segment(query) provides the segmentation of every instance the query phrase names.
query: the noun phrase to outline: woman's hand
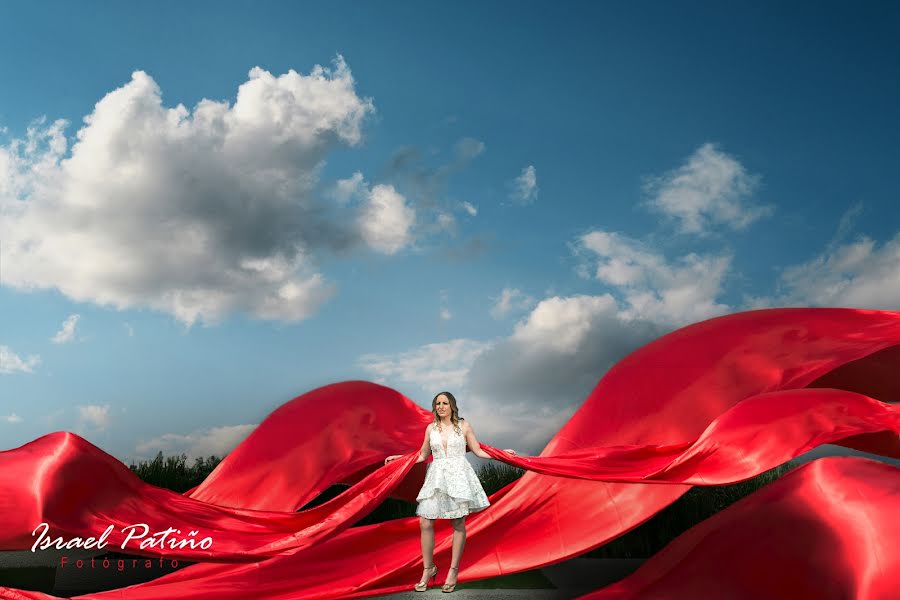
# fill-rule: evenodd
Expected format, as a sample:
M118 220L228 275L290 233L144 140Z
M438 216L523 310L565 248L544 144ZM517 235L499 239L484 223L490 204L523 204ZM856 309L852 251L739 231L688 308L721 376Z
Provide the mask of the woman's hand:
M391 455L385 459L385 464L387 464L393 461L403 457L403 455Z
M514 456L518 456L518 455L515 450L511 449L504 449L504 452L506 452Z

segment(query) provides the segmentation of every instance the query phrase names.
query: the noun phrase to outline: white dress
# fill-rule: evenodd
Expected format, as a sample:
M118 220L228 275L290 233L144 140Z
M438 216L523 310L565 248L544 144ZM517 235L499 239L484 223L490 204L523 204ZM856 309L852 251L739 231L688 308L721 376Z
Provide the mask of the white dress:
M454 519L482 510L490 505L486 494L474 470L466 457L466 441L463 435L459 433L451 426L445 451L441 438L441 434L433 424L430 433L430 444L433 460L428 466L423 486L417 497L417 515L430 519Z

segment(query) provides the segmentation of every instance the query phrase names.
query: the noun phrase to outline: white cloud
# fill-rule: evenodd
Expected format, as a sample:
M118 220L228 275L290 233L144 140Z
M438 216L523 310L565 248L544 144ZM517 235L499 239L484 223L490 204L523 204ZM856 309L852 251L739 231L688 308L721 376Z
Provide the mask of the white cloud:
M51 340L53 343L58 344L68 343L74 339L76 326L81 316L77 314L72 314L64 321L60 329Z
M378 382L391 385L412 384L417 385L425 390L454 389L463 385L469 369L478 356L490 346L490 342L482 342L466 339L457 339L446 342L428 344L412 351L395 354L368 354L360 357L359 362L363 368L376 376Z
M23 359L19 356L10 348L4 345L0 345L0 374L11 374L19 372L28 373L33 373L33 369L40 364L40 357L36 355L32 355L25 359Z
M361 172L357 171L350 178L337 180L330 193L333 198L341 204L346 204L355 198L362 197L367 193L368 187Z
M439 212L437 218L437 227L442 230L445 230L451 232L455 232L456 228L456 220L452 214L445 212Z
M532 297L526 295L518 289L514 288L504 288L501 293L500 297L496 299L494 304L490 311L491 316L496 319L504 318L514 310L527 309L534 305L535 301Z
M900 310L900 232L880 246L873 240L863 236L853 242L831 246L818 256L808 262L787 268L782 272L780 280L780 293L772 302L783 305L811 305L848 307L891 310Z
M452 390L460 401L462 414L473 421L480 439L494 446L515 448L526 453L537 453L587 396L604 372L627 353L661 333L659 328L649 323L621 318L615 300L609 295L552 297L539 303L530 314L517 323L512 334L507 338L484 341L465 339L426 345L411 351L388 355L366 355L359 361L365 369L378 376L379 382L402 389L410 383L423 389L426 405L432 394L444 389Z
M109 411L110 407L108 404L103 406L97 405L78 405L78 412L79 424L91 426L100 430L104 429L109 425L110 419Z
M133 327L130 323L124 323L124 326L126 330L128 337L134 337L135 333L135 331Z
M186 434L168 433L140 443L136 447L136 453L142 458L151 458L161 451L166 455L175 455L186 454L189 461L199 457L207 457L212 455L224 457L242 442L256 428L258 424L243 424L245 425L224 426L200 429Z
M576 252L597 260L594 277L615 288L626 304L622 314L624 318L646 320L669 326L679 326L724 314L730 310L729 306L715 301L722 291L723 281L729 270L731 262L730 255L699 255L691 252L669 263L664 256L634 239L619 233L595 230L580 237L575 246Z
M456 143L456 151L458 159L462 161L469 161L482 154L485 150L485 145L482 141L472 138L463 138Z
M442 308L440 312L440 316L442 320L450 320L452 317L452 313L448 310L450 309Z
M406 198L395 190L393 186L380 184L373 187L367 198L367 202L359 217L359 226L363 237L372 248L385 254L394 254L410 243L412 239L412 228L415 222L415 210L406 202Z
M516 324L511 339L529 351L550 351L568 354L576 352L592 328L592 324L598 319L616 316L618 307L612 296L605 294L601 296L580 295L571 297L551 297L540 302L527 318Z
M527 204L533 202L537 197L539 191L537 183L537 176L535 167L532 164L523 168L519 176L513 180L512 185L513 189L511 195L512 199L521 204Z
M19 423L23 422L23 419L15 413L8 415L0 416L0 420L3 420L11 424Z
M183 322L215 321L236 310L260 318L293 321L309 317L335 291L313 264L316 250L343 250L364 242L348 215L332 214L340 208L321 203L315 194L322 166L334 147L360 143L363 119L374 110L371 101L356 95L352 74L340 56L331 70L317 66L306 76L292 70L278 77L256 67L238 90L234 103L203 99L191 110L183 106L164 107L158 84L145 72L136 71L129 82L102 98L77 132L69 155L63 120L30 128L25 139L0 147L0 212L6 232L2 240L5 284L24 290L56 288L71 299L119 308L148 307L174 315ZM376 239L387 249L402 241L401 230Z
M755 204L749 200L759 184L759 176L749 174L737 160L721 151L714 144L706 143L693 153L684 165L660 177L650 178L645 185L645 191L652 196L647 203L650 207L675 219L683 233L705 233L715 226L724 225L736 230L741 229L761 218L773 214L773 206Z
M478 212L476 207L468 201L462 203L463 209L471 216L476 216Z

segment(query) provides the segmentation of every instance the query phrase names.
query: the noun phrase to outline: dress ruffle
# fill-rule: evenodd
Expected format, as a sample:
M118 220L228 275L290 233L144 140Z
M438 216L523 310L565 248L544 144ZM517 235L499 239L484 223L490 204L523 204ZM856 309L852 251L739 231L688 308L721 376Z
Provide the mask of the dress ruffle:
M424 484L417 498L418 504L417 515L431 519L449 519L458 518L484 509L490 504L473 468L464 456L435 459L428 467Z
M424 483L416 499L418 503L417 515L431 519L454 519L482 510L490 505L485 492L474 470L466 457L466 440L454 427L449 433L446 450L443 445L440 432L432 427L430 434L430 445L434 459L428 466Z

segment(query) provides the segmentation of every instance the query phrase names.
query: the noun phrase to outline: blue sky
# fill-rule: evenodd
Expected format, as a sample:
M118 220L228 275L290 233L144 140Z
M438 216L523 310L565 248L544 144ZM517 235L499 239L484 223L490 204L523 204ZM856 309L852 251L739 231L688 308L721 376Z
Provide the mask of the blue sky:
M900 10L892 3L577 3L255 3L127 4L38 2L0 6L0 445L14 447L51 431L72 429L123 460L163 452L224 453L280 403L320 385L347 379L383 381L424 405L441 389L454 389L485 442L537 452L616 359L659 334L705 317L761 306L818 305L900 309L900 219L896 210Z

